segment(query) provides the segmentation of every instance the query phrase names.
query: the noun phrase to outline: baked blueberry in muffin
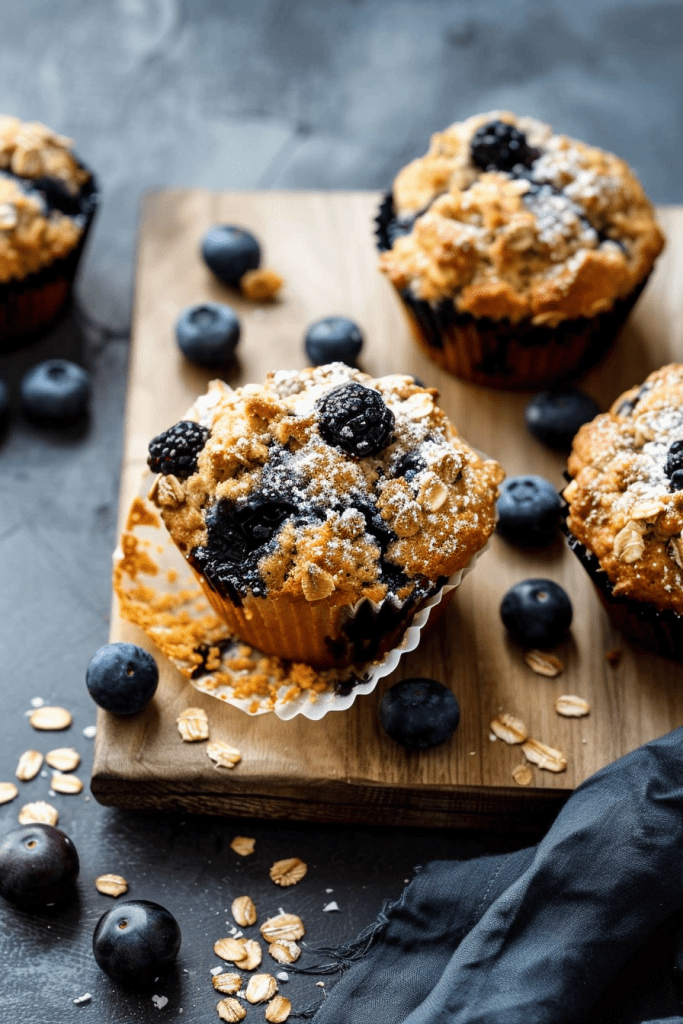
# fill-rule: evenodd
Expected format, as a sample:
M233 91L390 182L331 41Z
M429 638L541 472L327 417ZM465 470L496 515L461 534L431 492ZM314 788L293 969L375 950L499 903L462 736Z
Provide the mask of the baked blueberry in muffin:
M149 464L160 473L151 494L172 537L199 578L211 604L241 640L268 653L322 667L368 661L397 643L417 609L484 547L495 525L495 503L502 472L496 463L483 460L466 445L435 402L436 391L417 386L412 377L395 375L374 379L340 362L302 371L281 371L269 375L264 384L233 389L217 381L193 408L194 431L189 418L152 441Z
M505 111L474 116L432 136L429 151L400 170L378 217L379 264L398 292L417 341L436 362L460 377L496 387L523 387L548 383L573 375L596 362L610 345L644 285L664 242L650 203L632 169L615 155L554 132L545 123Z

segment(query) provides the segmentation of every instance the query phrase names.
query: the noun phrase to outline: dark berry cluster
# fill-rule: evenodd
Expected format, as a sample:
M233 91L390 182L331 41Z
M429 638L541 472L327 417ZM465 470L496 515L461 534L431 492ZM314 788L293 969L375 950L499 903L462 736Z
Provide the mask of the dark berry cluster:
M473 136L471 142L471 156L474 164L484 170L498 170L509 171L516 165L529 167L538 156L538 151L529 146L525 135L512 125L497 120L488 123L480 128Z
M683 440L676 440L670 446L667 455L665 467L665 471L670 481L671 491L683 490Z
M193 421L181 421L151 440L149 447L148 464L152 471L168 475L172 474L181 479L187 478L197 470L197 457L202 450L210 434L207 428Z
M320 434L329 445L338 447L349 454L359 458L379 454L392 440L395 423L394 415L384 402L379 393L356 382L350 382L334 388L318 401L319 425Z

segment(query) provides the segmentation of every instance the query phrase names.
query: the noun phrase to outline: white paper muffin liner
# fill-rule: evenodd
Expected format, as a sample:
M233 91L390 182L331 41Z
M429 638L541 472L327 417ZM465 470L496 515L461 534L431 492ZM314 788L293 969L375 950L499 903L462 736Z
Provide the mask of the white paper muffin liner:
M196 689L252 715L274 712L283 721L299 715L317 721L329 712L347 710L359 695L370 694L381 679L394 671L403 655L415 649L433 608L437 607L471 570L488 544L471 558L466 566L454 574L415 614L398 645L378 659L361 665L303 673L307 678L302 683L299 667L243 645L211 608L194 575L168 533L152 503L145 499L154 478L148 473L133 504L121 540L113 556L115 588L121 616L142 628L146 634ZM248 696L235 695L256 673L267 678L268 693L255 692ZM210 671L199 666L200 647L213 648ZM358 680L346 693L335 692L335 686L343 686L354 678ZM237 656L242 666L250 662L250 667L231 667Z

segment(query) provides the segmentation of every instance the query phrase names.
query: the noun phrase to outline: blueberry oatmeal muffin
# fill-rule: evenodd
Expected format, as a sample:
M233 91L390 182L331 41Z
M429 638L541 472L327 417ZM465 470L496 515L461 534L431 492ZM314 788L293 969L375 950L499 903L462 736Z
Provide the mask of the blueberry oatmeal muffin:
M672 364L652 373L641 386L624 393L609 410L581 428L576 436L567 469L571 480L565 490L566 526L570 547L585 566L612 618L630 640L666 655L683 660L683 409L683 364Z
M39 123L25 123L15 118L0 114L0 351L13 346L17 341L45 330L52 324L69 299L78 263L97 202L97 192L93 176L73 155L71 141Z
M159 474L150 494L173 539L200 580L210 604L240 639L266 653L324 668L366 662L396 646L415 612L484 547L494 528L497 485L504 474L495 462L483 460L467 446L434 401L436 391L418 386L411 377L395 375L374 379L339 362L302 371L282 371L270 374L263 385L250 385L234 390L217 380L196 404L191 415L150 442L150 467Z
M578 373L598 361L613 341L644 286L664 242L651 205L633 171L617 156L559 134L534 118L493 111L455 124L432 137L429 152L401 169L377 218L380 266L398 292L416 340L434 361L461 378L496 387L528 387L546 384Z

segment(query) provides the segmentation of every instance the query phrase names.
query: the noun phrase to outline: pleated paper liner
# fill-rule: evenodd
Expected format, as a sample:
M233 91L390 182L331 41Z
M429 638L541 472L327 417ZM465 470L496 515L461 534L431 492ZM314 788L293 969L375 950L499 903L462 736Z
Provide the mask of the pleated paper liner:
M173 664L199 690L253 715L272 711L284 721L300 714L317 721L330 711L347 710L359 695L373 692L380 679L394 671L403 655L415 649L433 608L438 609L471 570L482 551L475 554L464 568L452 575L438 592L423 603L393 648L372 660L342 668L317 669L304 662L288 661L265 654L236 637L208 601L197 580L165 528L153 505L144 498L153 479L149 476L132 504L120 543L114 555L114 585L121 617L139 626Z

